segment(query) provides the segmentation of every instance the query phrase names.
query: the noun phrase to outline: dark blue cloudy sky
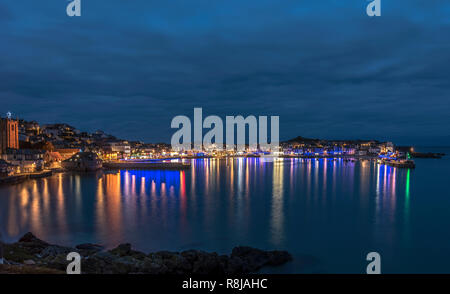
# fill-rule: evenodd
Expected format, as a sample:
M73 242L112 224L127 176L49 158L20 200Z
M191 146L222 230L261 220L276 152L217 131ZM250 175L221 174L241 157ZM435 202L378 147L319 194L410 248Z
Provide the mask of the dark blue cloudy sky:
M280 115L280 136L285 139L299 135L329 138L366 138L391 139L400 143L423 144L450 144L450 0L382 0L382 17L370 18L365 14L366 0L161 0L157 1L145 0L82 0L82 17L70 18L65 14L66 0L1 0L0 5L0 112L11 111L22 118L43 123L66 122L86 131L100 129L123 138L151 141L169 141L173 131L169 128L172 117L179 114L192 115L194 107L203 107L204 114L233 115Z

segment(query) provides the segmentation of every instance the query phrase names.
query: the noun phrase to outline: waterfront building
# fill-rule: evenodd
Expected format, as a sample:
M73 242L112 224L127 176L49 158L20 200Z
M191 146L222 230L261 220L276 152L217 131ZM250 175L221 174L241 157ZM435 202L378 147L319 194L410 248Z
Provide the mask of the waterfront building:
M356 152L356 148L352 147L345 147L344 146L343 151L344 149L343 154L348 155L355 155Z
M2 159L0 159L0 178L5 177L11 176L14 174L15 166L8 162Z
M379 154L381 152L381 148L379 147L371 147L368 149L368 153L371 154Z
M366 150L358 150L357 155L362 156L364 156L368 154L368 151Z
M102 160L107 161L112 161L117 160L119 159L118 152L113 152L109 150L103 150L101 156Z
M77 153L81 151L80 150L79 148L58 148L53 151L59 153L62 158L62 161L68 159Z
M63 160L63 159L59 152L57 152L47 151L44 155L44 163L46 167L53 168L59 168L61 167L61 163Z
M98 157L96 153L92 152L79 152L70 158L65 160L61 163L62 167L68 170L85 171L94 171L102 168L102 160Z
M43 169L44 165L44 157L45 151L41 150L19 149L9 149L1 155L1 159L6 161L15 166L15 173L27 173L39 171Z
M394 152L394 144L391 142L386 142L379 145L379 146L381 150L381 153L385 154Z
M131 153L131 149L130 144L126 141L115 141L111 142L107 142L109 143L107 144L111 152L115 152L122 155L120 156L123 158L127 158L129 157Z

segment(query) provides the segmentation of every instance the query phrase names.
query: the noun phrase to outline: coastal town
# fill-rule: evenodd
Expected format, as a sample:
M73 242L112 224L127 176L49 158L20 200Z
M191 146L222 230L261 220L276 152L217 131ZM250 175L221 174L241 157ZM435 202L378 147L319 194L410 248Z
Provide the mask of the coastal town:
M42 125L35 121L27 121L17 118L13 118L10 112L5 117L0 119L0 145L0 177L4 183L26 177L40 177L45 176L52 172L67 169L73 169L94 170L102 167L121 168L135 168L144 163L144 167L183 168L190 166L177 161L181 159L200 158L253 157L275 156L280 157L326 158L345 158L345 160L377 160L378 162L395 166L413 168L415 165L411 157L439 157L443 154L425 154L414 152L414 148L410 146L396 146L391 142L382 142L375 140L326 140L298 137L281 143L277 150L265 151L245 149L245 151L221 150L214 148L205 148L198 150L174 151L169 144L161 143L146 143L121 139L100 130L90 133L78 130L74 127L64 123Z

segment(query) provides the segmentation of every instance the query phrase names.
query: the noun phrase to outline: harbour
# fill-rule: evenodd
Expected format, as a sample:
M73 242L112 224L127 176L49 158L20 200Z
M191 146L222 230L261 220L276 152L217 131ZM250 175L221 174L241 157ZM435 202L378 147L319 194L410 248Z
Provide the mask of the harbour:
M179 251L193 249L227 253L237 244L244 244L257 248L286 250L292 254L294 261L279 268L265 269L270 273L338 272L343 273L359 272L360 264L354 255L365 248L378 247L386 257L383 270L390 273L407 272L446 272L448 259L433 252L423 252L420 248L431 242L439 241L442 246L450 246L444 237L447 231L446 210L449 199L444 194L434 193L446 187L449 163L448 157L439 160L417 159L415 169L400 168L380 164L373 160L352 160L321 158L280 158L276 160L262 158L190 159L191 169L170 170L120 169L107 169L94 172L66 172L39 179L32 179L13 185L0 186L0 210L1 229L7 242L14 242L28 231L51 243L69 246L87 242L104 245L108 249L129 241L139 250L145 252L163 250ZM312 260L306 266L302 260ZM414 226L418 221L424 226ZM415 262L413 256L421 256Z

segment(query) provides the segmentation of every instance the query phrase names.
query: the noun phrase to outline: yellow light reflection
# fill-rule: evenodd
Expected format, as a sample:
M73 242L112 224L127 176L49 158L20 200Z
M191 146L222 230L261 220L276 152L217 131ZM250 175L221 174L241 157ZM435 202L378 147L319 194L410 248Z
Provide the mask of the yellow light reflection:
M284 203L283 198L284 169L284 162L274 162L273 173L272 196L271 219L271 237L272 241L275 245L279 245L283 242L284 236L284 227L283 229L284 221L284 212L283 207Z

